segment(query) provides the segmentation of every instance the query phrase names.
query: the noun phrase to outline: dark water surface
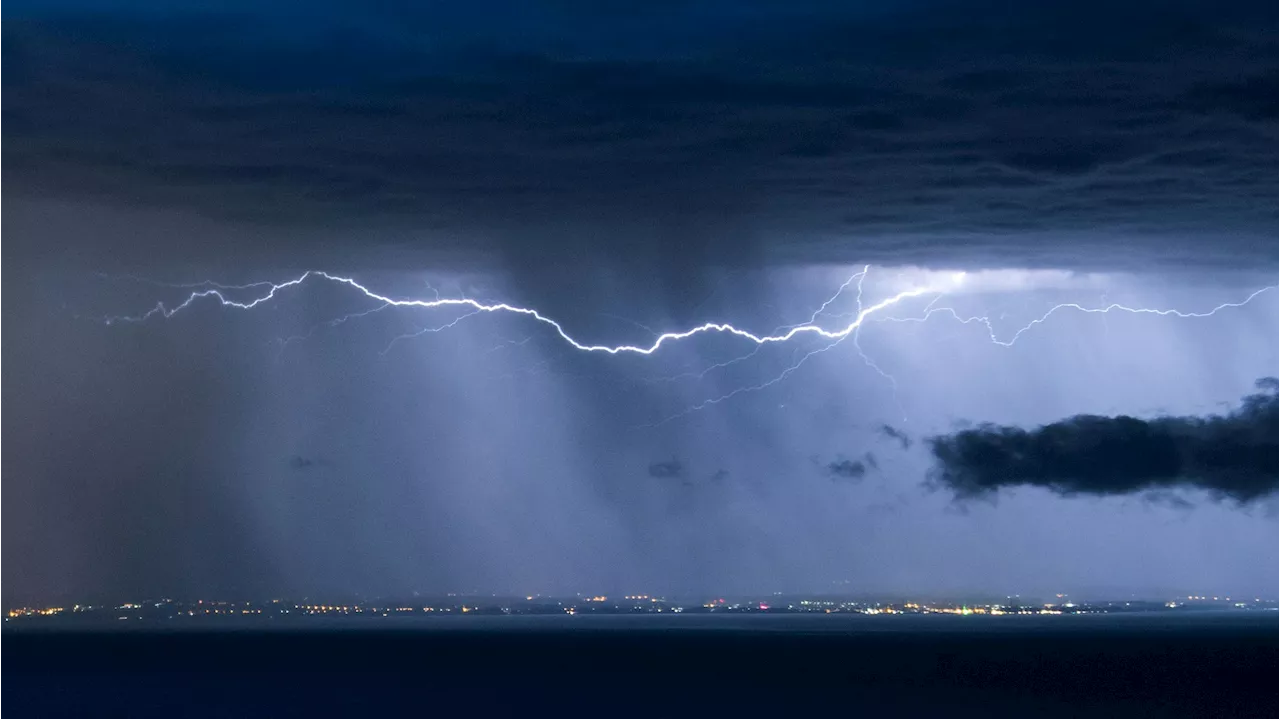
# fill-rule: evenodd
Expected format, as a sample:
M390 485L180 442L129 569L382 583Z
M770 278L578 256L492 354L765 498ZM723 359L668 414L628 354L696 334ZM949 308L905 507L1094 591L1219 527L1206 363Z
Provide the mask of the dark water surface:
M1276 613L1239 612L1193 616L1166 614L1043 617L863 616L679 616L418 618L352 622L320 620L280 626L260 623L169 625L140 623L123 630L6 628L3 634L3 708L10 716L193 716L197 717L450 716L757 716L1001 716L1240 717L1277 715L1278 629Z

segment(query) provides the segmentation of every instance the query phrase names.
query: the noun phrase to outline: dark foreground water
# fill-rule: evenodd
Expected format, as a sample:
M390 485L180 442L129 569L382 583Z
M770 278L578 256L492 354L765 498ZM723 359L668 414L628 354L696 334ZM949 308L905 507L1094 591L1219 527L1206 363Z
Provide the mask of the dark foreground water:
M201 717L446 716L597 717L630 716L906 716L1157 717L1178 716L1277 716L1277 614L1244 612L1188 617L1165 615L1066 617L876 617L792 616L487 617L293 625L235 624L215 632L199 628L100 630L4 629L2 706L8 717L38 716Z

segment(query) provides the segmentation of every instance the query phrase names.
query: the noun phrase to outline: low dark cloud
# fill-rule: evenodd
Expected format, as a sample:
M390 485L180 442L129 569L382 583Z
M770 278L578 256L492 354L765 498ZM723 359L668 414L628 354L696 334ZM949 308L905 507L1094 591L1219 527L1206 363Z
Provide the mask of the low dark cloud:
M828 474L834 479L859 480L863 479L869 471L878 468L878 462L872 453L868 452L858 459L840 459L828 463L825 468Z
M859 460L850 460L847 459L830 462L827 466L827 470L832 477L836 478L858 480L863 478L867 472L867 467L865 463Z
M1064 496L1148 494L1183 488L1204 490L1216 497L1244 504L1276 495L1280 475L1277 412L1277 379L1267 378L1257 381L1257 393L1244 398L1238 407L1225 415L1160 417L1152 419L1082 415L1031 430L988 424L927 440L936 465L930 476L931 482L964 498L989 496L1002 489L1021 486L1043 487Z
M683 478L685 475L685 468L682 462L677 459L651 463L648 468L648 476L662 479L671 478Z
M289 461L289 465L292 469L299 470L304 470L313 467L315 464L314 460L300 456L292 456Z
M295 455L289 458L288 464L291 469L298 471L305 471L313 469L317 467L324 466L328 464L327 460L320 458L307 457L299 455Z
M332 4L292 13L277 7L201 14L166 10L47 14L27 5L5 16L3 168L9 217L36 227L59 212L29 203L34 199L182 209L222 221L274 228L268 244L249 232L223 232L213 243L175 234L112 241L99 226L63 239L94 262L242 256L255 263L287 256L305 264L360 243L365 258L383 250L423 262L492 255L546 263L585 256L749 263L755 261L1113 265L1196 260L1243 266L1274 259L1277 142L1275 6L1267 3L1046 2L1017 5L926 0L882 9L833 2L724 4L713 9L664 3L661 10L492 2L469 9L382 9ZM42 257L61 249L26 231L7 236L5 256Z
M879 434L898 442L903 450L909 449L914 441L903 431L889 424L882 424L877 430Z

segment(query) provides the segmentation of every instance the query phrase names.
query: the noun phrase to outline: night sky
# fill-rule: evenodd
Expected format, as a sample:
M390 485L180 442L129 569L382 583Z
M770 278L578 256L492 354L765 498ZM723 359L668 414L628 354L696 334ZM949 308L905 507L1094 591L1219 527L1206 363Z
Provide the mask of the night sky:
M1277 25L1276 3L1136 2L169 3L8 2L3 29L3 601L449 592L880 591L1275 596L1277 565ZM361 290L398 300L452 298L535 309L580 344L651 346L660 333L724 322L759 338L814 324L841 336L803 331L785 342L710 331L663 342L652 354L576 350L550 323L466 306L390 306ZM359 284L313 276L248 304L311 269Z

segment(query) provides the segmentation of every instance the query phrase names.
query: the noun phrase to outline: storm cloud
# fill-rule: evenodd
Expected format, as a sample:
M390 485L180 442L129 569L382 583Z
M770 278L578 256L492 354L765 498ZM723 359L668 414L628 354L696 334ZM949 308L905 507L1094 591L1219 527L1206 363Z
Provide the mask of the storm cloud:
M1274 258L1277 52L1274 3L1049 2L1013 6L925 1L881 9L826 2L695 5L481 3L474 7L362 8L346 4L191 12L157 9L110 15L37 12L21 3L5 15L3 132L6 208L19 229L59 215L58 201L90 201L108 208L165 208L252 228L275 228L269 247L248 230L222 233L212 242L172 233L118 247L98 230L67 239L97 264L243 254L253 260L323 261L357 241L367 262L377 252L439 263L494 256L550 265L567 257L755 262L1006 263L1023 266L1180 264L1191 258L1239 267ZM51 248L19 231L5 243L6 256L45 257ZM380 239L350 238L373 226Z
M1182 488L1206 490L1210 495L1244 504L1276 495L1280 472L1278 468L1277 379L1268 377L1257 381L1258 393L1245 397L1238 408L1224 415L1163 417L1151 419L1082 415L1029 430L989 424L926 440L936 464L929 479L963 498L990 495L1002 489L1023 486L1043 487L1061 495L1121 495Z
M868 468L866 464L860 460L845 460L834 461L827 465L827 470L832 477L836 478L857 480L861 479L866 475Z
M1067 502L1034 490L958 513L949 493L915 492L932 459L925 436L956 440L952 490L1009 486L956 436L958 416L1027 429L1076 415L1209 415L1277 366L1275 291L1214 311L1276 281L1275 3L923 0L868 4L808 0L680 3L256 3L178 4L141 0L15 0L4 7L2 89L4 370L5 600L80 602L103 596L318 596L326 592L716 592L831 588L1061 591L1074 582L1270 591L1276 586L1275 517L1252 521L1227 502L1176 510L1185 485L1146 470L1102 478L1162 501ZM381 305L344 282L311 276L242 311L202 296L173 317L103 324L215 288L244 304L308 270L324 270L394 299L473 298L539 313ZM646 347L658 335L720 322L759 337L806 320L832 330L909 289L945 289L890 302L842 343L808 332L758 346L728 330L661 341L661 352L580 352L572 344ZM1207 439L1174 468L1209 469L1228 497L1251 496L1237 448L1217 460ZM1059 302L1098 308L1112 303L1209 315L1060 311L1021 334ZM1219 422L1173 422L1181 448ZM990 557L1011 536L1038 550ZM1026 481L1066 486L1078 472L1045 474Z

